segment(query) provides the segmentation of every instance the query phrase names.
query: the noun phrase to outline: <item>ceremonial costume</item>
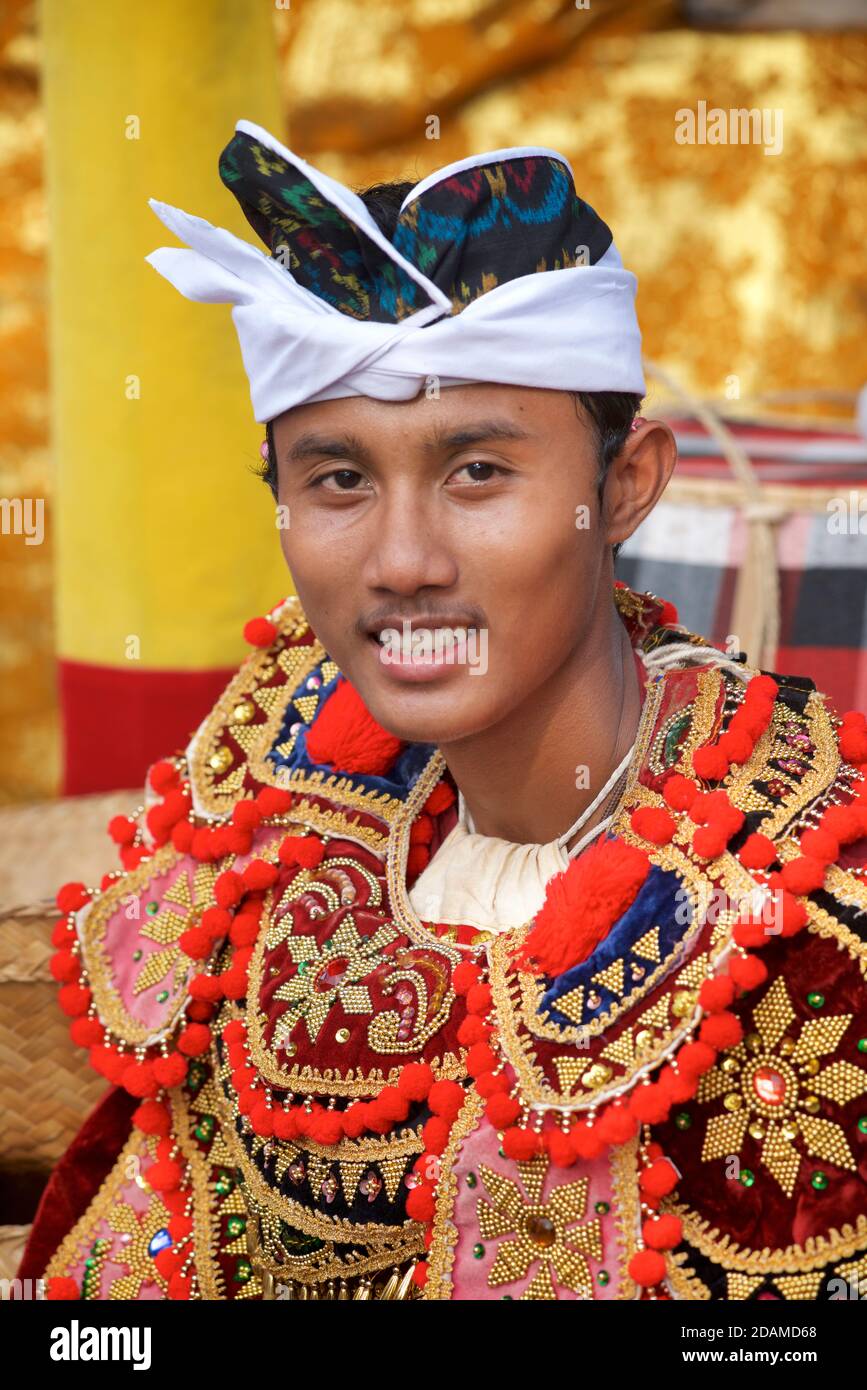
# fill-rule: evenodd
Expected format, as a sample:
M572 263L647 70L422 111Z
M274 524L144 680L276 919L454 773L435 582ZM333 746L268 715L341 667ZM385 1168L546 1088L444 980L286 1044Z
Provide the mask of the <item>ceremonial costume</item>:
M124 868L98 888L72 883L60 891L54 968L74 1039L114 1086L50 1181L21 1273L46 1273L55 1298L814 1299L867 1274L867 1006L864 987L867 836L867 722L862 714L835 715L811 682L757 672L681 628L669 604L618 585L612 597L643 671L644 703L625 785L603 830L571 861L558 845L514 847L471 830L438 750L401 742L377 725L290 598L246 629L255 649L183 752L151 768L143 813L111 822ZM604 389L641 390L630 286L605 227L575 196L565 161L549 152L500 152L414 189L409 220L385 252L344 190L243 128L222 159L253 221L290 237L289 295L269 293L285 269L213 228L175 219L195 250L156 253L162 270L193 298L232 299L259 419L304 400L356 393L411 398L427 374L425 346L446 306L444 362L474 305L508 335L520 278L546 282L580 241L592 249L562 290L602 353ZM246 311L265 311L271 349L336 294L323 354L312 348L303 386L270 369ZM491 240L500 271L486 288L480 225L513 227L518 209L550 247L546 265L508 279L509 235ZM514 355L481 377L484 324L466 326L471 380L521 381L536 369L514 329ZM590 389L595 348L561 389ZM271 203L273 178L286 193L282 212ZM346 331L353 310L370 336Z

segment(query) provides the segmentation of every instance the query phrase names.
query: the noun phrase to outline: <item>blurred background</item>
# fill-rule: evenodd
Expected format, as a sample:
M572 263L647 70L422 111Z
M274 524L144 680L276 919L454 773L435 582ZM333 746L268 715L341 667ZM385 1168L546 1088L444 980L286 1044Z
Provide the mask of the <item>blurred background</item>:
M254 240L251 230L217 174L217 158L241 116L262 125L328 173L355 187L394 177L418 178L469 153L511 145L552 145L572 160L578 191L612 227L626 267L636 271L650 395L644 413L667 413L677 429L683 459L665 501L620 557L619 576L677 602L684 622L771 669L809 675L843 707L867 704L867 445L856 412L867 374L867 9L862 0L591 0L183 0L123 6L107 0L4 0L0 15L0 798L0 1046L9 1099L2 1165L16 1176L0 1216L15 1243L50 1167L103 1084L72 1053L47 977L49 899L64 877L96 880L112 857L103 826L115 809L133 810L148 761L181 746L245 652L240 628L288 592L268 493L253 475L262 431L254 422L228 307L188 304L143 262L147 252L171 239L146 205L155 196ZM677 112L746 109L768 113L781 143L679 142ZM24 1086L32 1101L24 1117L13 1099Z

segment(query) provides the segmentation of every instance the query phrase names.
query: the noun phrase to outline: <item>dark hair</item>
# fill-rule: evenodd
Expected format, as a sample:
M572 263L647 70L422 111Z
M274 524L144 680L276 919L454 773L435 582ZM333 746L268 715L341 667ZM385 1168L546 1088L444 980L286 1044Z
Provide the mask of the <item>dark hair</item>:
M633 421L641 406L641 397L635 393L602 391L598 392L572 392L573 400L581 405L589 417L595 431L598 455L597 489L601 503L606 477L611 464L625 444ZM393 235L403 200L414 186L410 180L374 184L358 193L382 232L389 237ZM277 467L272 425L270 421L266 424L268 459L259 473L277 498ZM620 547L616 545L613 550L615 558Z

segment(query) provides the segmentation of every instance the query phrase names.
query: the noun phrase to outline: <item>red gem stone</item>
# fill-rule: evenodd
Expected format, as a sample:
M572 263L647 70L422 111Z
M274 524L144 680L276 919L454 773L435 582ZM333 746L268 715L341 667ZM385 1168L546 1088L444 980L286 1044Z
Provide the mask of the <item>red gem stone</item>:
M755 1071L752 1080L754 1090L759 1099L769 1106L778 1106L783 1103L785 1096L785 1081L782 1075L772 1067L762 1066Z

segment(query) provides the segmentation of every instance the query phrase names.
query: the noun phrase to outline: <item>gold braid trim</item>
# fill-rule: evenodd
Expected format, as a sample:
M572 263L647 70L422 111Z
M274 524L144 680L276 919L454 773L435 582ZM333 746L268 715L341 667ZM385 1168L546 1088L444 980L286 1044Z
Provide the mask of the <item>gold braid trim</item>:
M485 1102L472 1087L467 1092L464 1103L451 1130L448 1142L440 1161L440 1172L433 1223L433 1234L428 1257L428 1274L423 1293L423 1299L433 1301L451 1300L453 1291L452 1269L459 1232L452 1219L459 1186L454 1170L458 1154L464 1141L476 1128L483 1116Z
M641 1219L638 1180L638 1135L624 1144L612 1146L609 1153L609 1162L616 1202L615 1227L619 1258L618 1300L633 1300L639 1298L640 1291L628 1272L628 1264L637 1249L637 1237L640 1229Z
M867 1247L867 1216L860 1214L855 1227L846 1222L839 1231L832 1227L827 1236L809 1237L803 1246L792 1244L783 1249L754 1251L745 1250L683 1204L673 1203L669 1197L661 1202L661 1210L680 1216L683 1222L683 1238L697 1250L725 1270L748 1274L772 1274L796 1273L821 1269L835 1260L848 1257Z
M44 1275L45 1279L66 1275L69 1268L82 1257L82 1247L92 1242L94 1230L100 1220L108 1220L109 1211L118 1203L120 1188L129 1181L128 1170L131 1164L137 1169L144 1156L155 1160L157 1139L133 1128L109 1172L80 1218L68 1232L48 1262ZM153 1281L165 1294L166 1284L154 1266ZM139 1185L146 1189L147 1181L139 1176ZM156 1193L151 1200L159 1200ZM170 1215L166 1210L166 1224Z
M185 1159L189 1162L193 1195L193 1224L194 1264L197 1274L201 1298L207 1301L223 1300L227 1298L224 1277L215 1256L219 1243L219 1214L212 1199L210 1181L211 1162L202 1154L190 1132L195 1119L190 1113L187 1098L180 1086L167 1092L172 1111L172 1132ZM222 1128L222 1119L217 1115L217 1121Z

